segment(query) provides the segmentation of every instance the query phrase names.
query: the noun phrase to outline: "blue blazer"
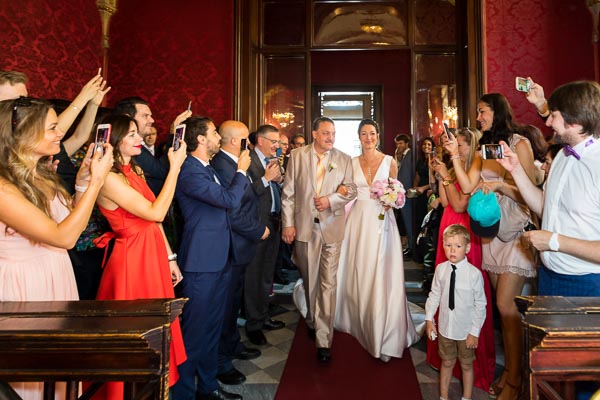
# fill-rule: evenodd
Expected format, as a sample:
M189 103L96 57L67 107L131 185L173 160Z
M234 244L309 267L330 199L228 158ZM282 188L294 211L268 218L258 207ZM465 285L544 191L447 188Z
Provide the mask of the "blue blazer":
M260 240L265 230L265 225L261 223L258 211L258 198L255 194L250 184L246 189L240 206L228 210L228 215L232 231L232 261L233 265L249 264L252 260L256 252L256 245ZM216 171L221 182L225 187L229 186L236 174L237 168L236 162L228 155L220 151L212 159L210 163Z
M189 154L181 167L176 190L176 197L182 213L184 224L180 249L179 266L183 272L218 272L225 268L229 255L231 239L231 229L227 210L238 207L246 190L250 185L249 180L241 173L236 173L229 186L221 185L215 182L211 173L199 160Z

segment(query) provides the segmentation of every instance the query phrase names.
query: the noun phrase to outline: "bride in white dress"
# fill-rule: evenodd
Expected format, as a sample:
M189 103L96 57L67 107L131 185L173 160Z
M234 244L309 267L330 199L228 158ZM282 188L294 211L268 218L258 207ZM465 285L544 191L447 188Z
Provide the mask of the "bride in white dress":
M375 121L368 119L361 121L359 128L359 136L362 148L362 155L352 159L354 182L357 186L358 192L357 198L348 215L339 263L336 315L334 325L336 330L348 333L355 337L372 356L387 361L392 357L402 358L404 349L420 340L410 314L405 292L404 281L403 253L398 229L392 209L384 210L379 201L370 198L370 188L373 181L386 179L390 177L396 178L398 168L393 158L378 151L379 129ZM384 219L380 220L377 216L384 211Z

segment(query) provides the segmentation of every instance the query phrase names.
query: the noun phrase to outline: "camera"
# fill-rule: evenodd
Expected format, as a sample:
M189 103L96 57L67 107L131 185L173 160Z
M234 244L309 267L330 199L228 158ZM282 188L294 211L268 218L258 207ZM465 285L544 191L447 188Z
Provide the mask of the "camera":
M481 145L482 157L484 159L500 159L504 158L503 155L503 149L501 145L499 144L484 144L486 145Z

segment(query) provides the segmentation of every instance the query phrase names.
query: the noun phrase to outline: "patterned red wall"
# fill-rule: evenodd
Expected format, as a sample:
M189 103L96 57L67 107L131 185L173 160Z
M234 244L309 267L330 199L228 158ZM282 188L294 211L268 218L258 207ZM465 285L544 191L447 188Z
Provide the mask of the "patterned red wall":
M487 92L501 92L508 98L519 122L542 126L541 121L523 95L515 90L515 76L530 76L544 87L547 96L559 85L570 81L582 79L594 79L594 68L592 40L592 19L584 0L569 1L559 0L495 0L486 2L486 10Z
M113 18L110 29L111 43L109 71L110 83L113 87L108 102L110 107L121 98L137 95L149 101L159 132L163 135L175 116L184 111L191 99L194 114L210 116L217 124L233 117L233 1L189 0L127 0L119 2L119 11Z
M29 78L28 88L30 95L45 98L58 98L73 99L79 92L82 87L97 71L101 63L100 41L101 31L98 13L94 0L63 0L59 1L47 0L0 0L0 69L21 71L27 74Z

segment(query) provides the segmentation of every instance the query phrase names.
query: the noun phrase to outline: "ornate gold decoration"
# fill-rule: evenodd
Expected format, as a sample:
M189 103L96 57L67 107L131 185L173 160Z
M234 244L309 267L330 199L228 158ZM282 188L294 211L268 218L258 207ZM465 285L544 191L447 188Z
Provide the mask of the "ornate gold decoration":
M102 37L101 44L104 49L109 49L109 29L110 19L117 11L117 0L96 0L97 6L99 11L102 25Z

